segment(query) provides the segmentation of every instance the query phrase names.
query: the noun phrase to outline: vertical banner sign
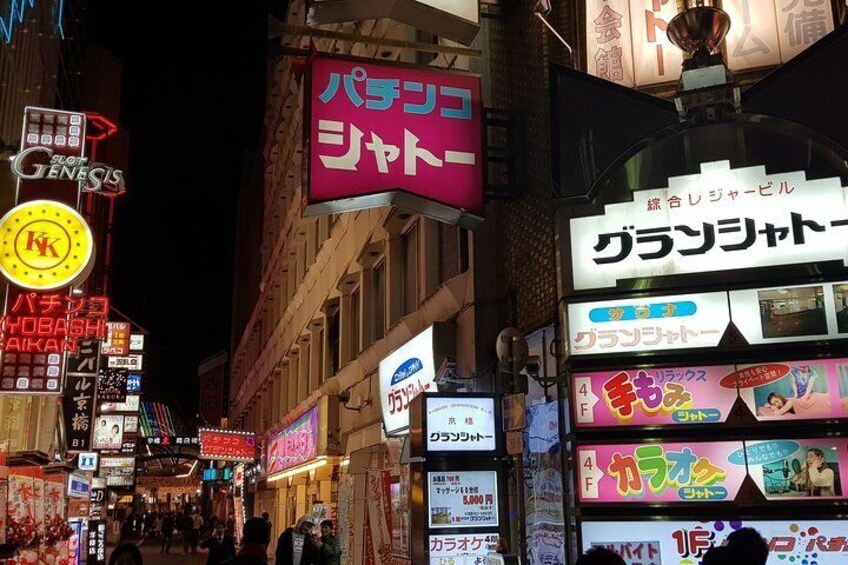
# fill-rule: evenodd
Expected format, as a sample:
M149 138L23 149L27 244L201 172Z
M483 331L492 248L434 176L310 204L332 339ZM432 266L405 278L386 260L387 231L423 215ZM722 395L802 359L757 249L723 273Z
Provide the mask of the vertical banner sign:
M102 514L102 510L106 500L106 488L101 487L93 488L92 486L90 498L90 516L94 519L100 519Z
M101 354L106 355L124 356L128 354L130 350L130 323L126 322L107 322L107 337L101 346Z
M342 551L342 555L353 556L355 534L356 526L354 516L354 502L355 476L351 474L345 474L340 476L339 480L338 501L338 513L337 532L339 544Z
M723 0L722 8L730 17L732 24L726 37L727 59L728 66L732 71L776 65L781 63L776 14L769 2L758 0Z
M105 521L99 520L89 520L89 526L87 560L87 565L105 565L106 561L106 525Z
M414 200L422 212L457 223L457 209L478 217L483 213L482 198L482 106L480 78L464 74L424 70L360 61L316 57L311 62L308 185L307 204L317 213L368 208L392 203L387 194L396 191L406 193L405 205Z
M24 116L19 157L13 164L16 175L16 204L47 199L62 203L73 209L76 205L80 185L75 179L60 180L58 169L54 177L52 166L48 175L31 174L31 178L23 178L37 166L56 165L59 170L62 163L76 162L84 156L86 120L84 114L42 108L26 107ZM24 227L16 241L14 254L30 267L29 272L15 272L17 278L37 277L25 287L11 285L6 295L4 314L28 292L27 288L37 288L57 274L50 271L51 267L68 265L71 260L62 253L60 247L69 252L68 241L61 241L57 231L58 223L51 228L46 221L39 221L29 229ZM14 379L13 389L4 388L3 392L49 392L61 395L61 386L47 388L52 384L60 384L64 368L64 352L30 352L0 353L0 372L5 380ZM82 219L71 214L67 219L74 223ZM56 320L62 317L61 313L53 313ZM37 373L47 378L33 378ZM19 168L25 175L17 174ZM53 235L53 239L49 239L48 233ZM28 157L21 158L26 152Z
M565 520L563 512L562 469L562 456L559 432L559 402L553 402L531 406L526 409L525 449L524 454L525 520L529 565L565 565Z
M367 473L368 505L368 513L371 536L374 563L385 564L392 563L392 528L389 520L392 513L390 495L390 475L388 471L377 471Z
M833 15L830 2L823 0L776 0L775 4L776 10L782 60L786 62L793 58L834 29Z
M677 81L681 73L683 58L683 52L669 42L666 32L668 23L678 13L676 0L630 0L635 70L635 80L637 87Z
M68 450L72 452L79 451L89 451L91 447L91 438L96 404L97 374L99 366L99 345L97 341L87 340L79 343L77 352L69 356L67 364L68 372L68 379L63 398L63 411Z
M628 0L587 0L586 7L587 67L592 75L629 87L635 86L631 28L631 18Z

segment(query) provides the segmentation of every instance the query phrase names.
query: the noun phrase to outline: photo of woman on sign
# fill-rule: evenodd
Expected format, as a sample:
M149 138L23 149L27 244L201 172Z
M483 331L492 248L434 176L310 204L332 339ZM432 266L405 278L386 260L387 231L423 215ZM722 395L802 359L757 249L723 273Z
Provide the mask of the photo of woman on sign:
M827 386L826 371L825 366L813 366L806 364L799 364L791 367L784 377L774 382L754 388L757 405L757 415L761 417L775 417L779 416L805 418L811 418L827 416L831 413L830 393Z
M829 467L826 461L824 452L818 448L811 448L807 450L806 460L806 464L801 472L795 475L791 480L793 483L804 486L808 496L815 497L831 497L836 496L835 481L835 471Z

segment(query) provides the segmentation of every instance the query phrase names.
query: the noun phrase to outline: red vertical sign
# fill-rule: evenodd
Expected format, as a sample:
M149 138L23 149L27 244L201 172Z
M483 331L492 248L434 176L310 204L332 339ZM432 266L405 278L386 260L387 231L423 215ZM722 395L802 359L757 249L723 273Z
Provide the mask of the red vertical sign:
M86 118L83 113L28 107L25 110L20 148L21 152L34 147L42 147L51 150L54 157L48 158L44 152L36 152L24 160L20 167L26 172L37 166L49 166L62 161L69 162L85 155ZM16 353L12 354L0 354L0 382L4 393L39 393L62 394L61 382L65 367L65 353ZM48 173L44 179L17 179L16 190L16 204L42 199L57 201L77 209L79 194L79 182L62 180ZM3 312L7 313L10 306L19 302L22 297L32 291L9 285ZM66 317L63 312L57 310L53 315L57 320ZM65 293L68 290L58 289L52 292Z

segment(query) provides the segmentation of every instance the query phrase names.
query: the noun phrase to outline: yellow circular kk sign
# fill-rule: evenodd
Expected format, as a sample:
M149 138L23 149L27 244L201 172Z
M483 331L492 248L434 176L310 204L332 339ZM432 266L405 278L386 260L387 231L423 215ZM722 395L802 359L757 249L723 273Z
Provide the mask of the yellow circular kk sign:
M89 226L76 210L59 202L44 200L35 200L18 205L9 211L0 221L0 233L2 240L0 251L0 272L14 285L33 290L51 290L70 285L86 275L94 253L93 237Z

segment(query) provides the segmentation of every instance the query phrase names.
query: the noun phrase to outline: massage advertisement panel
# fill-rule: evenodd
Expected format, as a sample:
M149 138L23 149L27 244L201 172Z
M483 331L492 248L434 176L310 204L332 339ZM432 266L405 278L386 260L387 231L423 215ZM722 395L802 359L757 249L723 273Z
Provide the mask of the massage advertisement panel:
M820 419L848 417L848 359L824 359L805 361L787 361L738 366L738 370L726 376L721 382L723 386L738 386L742 399L759 421Z
M724 387L723 376L734 373L734 366L709 366L659 369L625 369L609 372L575 373L573 386L575 423L578 428L628 426L643 426L720 423L725 422L737 396L734 382Z
M714 546L724 544L727 537L733 532L744 527L751 527L759 531L769 544L770 552L767 565L844 565L848 551L846 544L847 520L726 521L707 520L699 521L585 522L581 524L583 550L595 546L602 546L619 553L627 565L698 565L706 552Z
M579 499L582 504L631 502L636 503L688 503L730 501L734 500L745 477L745 467L734 464L731 460L731 455L744 449L742 442L693 442L685 444L671 443L581 446L577 448L579 490Z
M848 486L848 477L845 472L848 467L848 439L824 438L822 439L754 441L746 442L744 456L747 461L748 472L766 498L773 501L823 499L845 499ZM743 464L743 452L736 452L731 457L731 462Z

